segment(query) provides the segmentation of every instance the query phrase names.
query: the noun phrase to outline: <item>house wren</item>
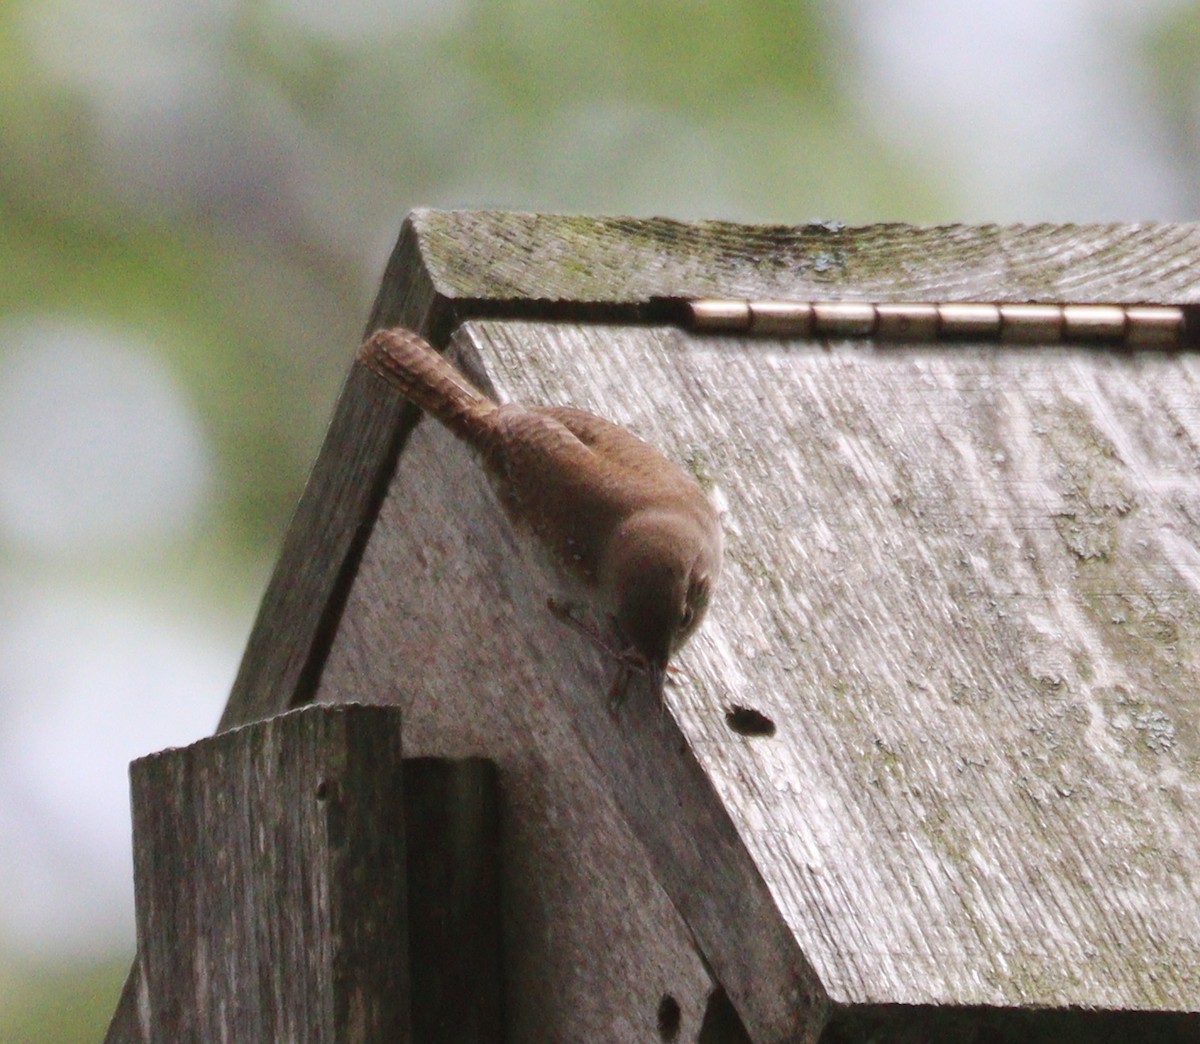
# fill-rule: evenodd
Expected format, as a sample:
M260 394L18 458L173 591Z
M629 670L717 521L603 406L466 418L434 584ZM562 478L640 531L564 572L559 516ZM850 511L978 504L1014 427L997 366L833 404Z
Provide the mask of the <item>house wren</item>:
M417 334L402 328L376 331L359 349L358 360L439 421L476 451L506 514L518 532L532 535L533 549L567 603L557 610L571 617L580 605L597 613L613 626L623 648L614 651L621 665L612 695L619 700L631 669L649 672L657 693L669 659L693 633L703 618L721 563L722 535L717 513L696 481L655 449L621 427L577 408L500 404L483 394ZM574 621L603 646L603 639L579 620Z

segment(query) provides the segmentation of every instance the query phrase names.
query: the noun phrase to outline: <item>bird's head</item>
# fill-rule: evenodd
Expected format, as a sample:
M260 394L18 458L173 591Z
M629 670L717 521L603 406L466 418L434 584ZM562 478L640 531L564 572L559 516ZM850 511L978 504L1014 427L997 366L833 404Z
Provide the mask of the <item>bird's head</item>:
M658 682L670 659L694 633L705 615L721 561L721 532L714 513L710 519L700 512L663 508L645 509L634 514L616 530L606 559L612 587L609 594L619 632L645 664Z

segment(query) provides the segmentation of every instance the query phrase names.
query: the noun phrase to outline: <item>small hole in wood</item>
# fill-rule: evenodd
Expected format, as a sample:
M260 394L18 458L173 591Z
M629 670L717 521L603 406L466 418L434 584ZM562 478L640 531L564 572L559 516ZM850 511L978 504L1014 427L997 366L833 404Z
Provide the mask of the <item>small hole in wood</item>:
M318 801L324 801L331 796L332 787L328 780L321 780L318 784L315 791L315 795Z
M669 994L664 994L659 1004L657 1014L657 1023L659 1036L664 1041L670 1042L676 1040L681 1026L681 1009L677 1000Z
M773 721L760 712L751 708L735 705L727 710L725 716L727 725L734 731L741 735L751 737L769 737L775 735L776 727Z

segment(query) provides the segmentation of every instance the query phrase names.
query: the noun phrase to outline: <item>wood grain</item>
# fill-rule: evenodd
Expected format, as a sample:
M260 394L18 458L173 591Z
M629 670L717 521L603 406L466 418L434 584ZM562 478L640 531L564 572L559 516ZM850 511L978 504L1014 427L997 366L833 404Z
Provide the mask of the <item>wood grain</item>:
M366 328L403 324L444 345L454 324L475 315L638 321L654 314L654 299L713 295L938 299L1185 302L1200 301L1200 286L1192 275L1200 244L1200 224L1145 224L921 227L895 224L848 228L825 224L790 227L522 214L507 211L415 211L405 223ZM325 442L297 508L259 611L219 728L229 728L306 702L316 689L360 555L414 413L352 368L337 404Z
M832 222L793 226L755 226L713 221L700 222L479 211L416 211L409 219L436 294L454 302L459 318L495 313L495 304L504 303L507 315L570 318L568 303L580 319L589 304L604 305L591 313L631 319L654 298L699 296L927 300L1198 302L1200 295L1194 262L1200 251L1200 225L1152 223L916 226L897 223L855 227Z
M499 785L495 764L484 759L405 758L404 765L404 827L407 852L408 919L412 1007L411 1038L424 1044L498 1044L504 1039L503 1018L499 878Z
M114 1012L105 1034L105 1044L141 1044L148 1039L143 1030L143 1025L148 1026L148 1014L142 1010L138 999L144 996L139 960L135 958L130 971L125 981Z
M639 330L489 322L469 330L499 389L527 401L567 402L606 413L691 466L725 509L727 564L707 623L684 655L682 679L666 699L715 796L713 816L727 815L822 985L840 1009L877 1004L1194 1011L1200 1006L1200 706L1200 360L1195 356L961 347L942 351L807 345L694 337L666 328ZM729 908L709 918L691 908L696 896L721 897L722 861L678 842L663 807L685 800L669 770L670 745L630 714L608 728L574 695L574 717L597 764L623 767L607 780L753 1034L764 1025L760 998L740 990L736 965L748 947ZM777 726L771 738L738 736L725 717L732 705L756 710ZM650 774L628 786L631 761L653 766L663 784L656 796Z
M145 1041L279 1040L324 1041L409 1040L405 838L399 713L382 707L311 707L132 763L139 966L143 979L140 1030Z
M1079 996L1134 1009L1195 1005L1191 839L1191 702L1178 679L1191 679L1190 488L1184 481L1192 366L1181 383L1148 369L1128 378L1116 357L1056 358L1038 392L1037 349L1021 360L964 351L962 371L916 355L693 340L662 330L526 328L488 333L473 361L514 393L587 406L633 425L712 480L728 504L734 556L720 604L730 614L691 651L689 683L671 694L672 712L791 932L842 1010L908 996L943 1005ZM534 584L507 563L514 555L465 454L425 424L404 444L413 417L351 375L257 621L222 728L320 696L387 699L382 686L420 678L423 694L410 700L420 752L495 756L515 793L505 814L506 937L521 942L506 988L518 1030L575 1025L614 1040L639 1040L669 981L688 1019L712 986L662 885L677 895L681 872L658 879L613 801L670 802L670 788L629 797L612 770L626 756L645 766L676 725L650 730L655 741L593 761L600 725L578 731L572 709L606 682L603 665L540 618ZM1196 302L1197 225L763 227L492 213L417 211L406 224L369 326L401 322L443 339L456 321L476 315L634 323L655 318L655 298L712 295L922 299ZM772 715L775 738L737 736L723 722L732 702ZM779 1010L731 991L760 1040ZM616 919L619 937L600 954L603 926ZM402 446L406 446L376 529L376 514ZM1124 624L1103 612L1125 591ZM563 953L577 956L583 981L565 971ZM1122 513L1124 482L1143 498ZM1169 440L1160 408L1182 434ZM1055 846L1079 838L1065 861Z
M417 417L416 410L384 393L367 373L351 368L341 391L325 440L298 503L258 611L232 689L216 730L220 732L308 703L319 682L348 591L404 439ZM444 337L449 311L429 283L411 222L404 223L365 333L383 325L402 324L435 337ZM136 958L108 1030L108 1044L135 1043Z
M570 632L546 609L544 592L513 546L512 535L475 461L443 428L423 420L410 437L352 588L317 697L323 700L364 699L398 704L404 713L406 753L458 758L484 755L496 762L503 785L501 849L506 1034L511 1041L651 1041L657 1038L658 1012L664 996L672 996L681 1008L679 1041L695 1040L713 983L696 950L689 930L653 873L645 853L620 815L613 792L580 741L562 686L576 684L601 708L610 679L608 666L594 650L563 639Z

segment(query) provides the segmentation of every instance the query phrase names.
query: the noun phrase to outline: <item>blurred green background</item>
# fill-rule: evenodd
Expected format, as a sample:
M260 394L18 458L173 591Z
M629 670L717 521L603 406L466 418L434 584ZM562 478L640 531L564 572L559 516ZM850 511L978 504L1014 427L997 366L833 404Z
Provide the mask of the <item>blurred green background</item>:
M1200 17L1195 2L872 0L635 3L631 0L344 2L297 0L0 0L0 1041L99 1040L134 950L126 766L132 757L207 734L215 725L263 586L404 213L416 206L479 206L792 222L1194 219L1197 209Z

